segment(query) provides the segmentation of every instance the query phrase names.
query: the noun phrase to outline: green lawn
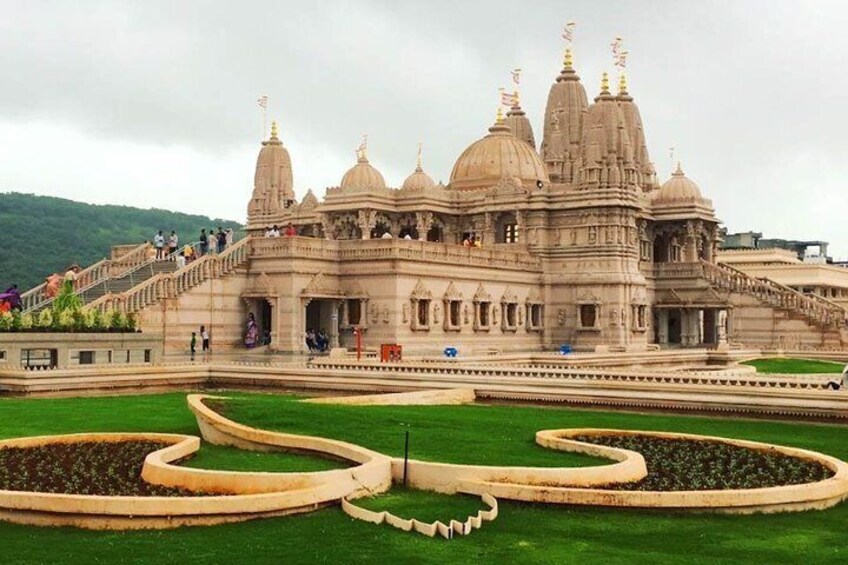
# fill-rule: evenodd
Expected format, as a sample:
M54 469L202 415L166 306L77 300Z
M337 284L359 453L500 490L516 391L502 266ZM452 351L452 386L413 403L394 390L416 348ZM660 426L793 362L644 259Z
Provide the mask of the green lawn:
M352 520L336 507L305 515L222 526L146 532L93 532L68 528L42 528L0 523L0 544L3 563L355 563L602 563L606 565L642 563L848 563L848 503L827 511L775 515L729 516L522 504L500 501L500 517L464 539L433 539ZM524 464L582 464L589 460L539 449L532 442L537 429L582 426L682 431L753 439L804 447L848 459L848 427L841 426L640 414L510 406L394 407L345 407L296 403L287 397L239 394L229 410L230 416L247 424L295 432L316 433L359 443L397 456L403 451L403 431L411 430L411 456L434 460ZM84 431L153 431L198 434L196 425L181 393L72 399L0 399L0 437ZM366 502L370 505L446 519L483 505L476 498L446 501L435 494L396 492Z
M387 510L396 516L406 519L414 518L426 523L431 523L439 520L448 525L452 519L464 522L469 516L477 514L478 510L490 508L479 497L467 495L450 495L411 489L397 486L387 493L372 497L359 499L354 502L358 505L374 511Z
M841 373L845 364L807 359L783 358L764 358L743 362L743 364L754 366L759 373L775 373L794 374L817 373Z

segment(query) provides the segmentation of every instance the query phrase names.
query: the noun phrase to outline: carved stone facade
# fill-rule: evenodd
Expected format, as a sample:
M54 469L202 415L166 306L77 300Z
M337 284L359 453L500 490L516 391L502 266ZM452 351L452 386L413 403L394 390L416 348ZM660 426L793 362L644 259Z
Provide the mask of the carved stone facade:
M401 343L410 352L434 353L451 346L467 352L556 349L565 343L578 350L613 348L643 350L651 346L715 344L734 337L735 306L766 300L752 290L756 285L714 264L719 227L712 205L679 167L661 187L648 154L641 115L623 80L613 95L604 76L599 93L591 104L569 56L549 92L539 153L530 124L518 104L458 157L447 186L433 181L419 162L411 175L393 189L366 157L364 144L338 187L328 188L322 201L310 191L300 203L291 201L290 163L276 134L260 150L254 195L248 208L248 232L252 236L250 262L243 275L252 300L264 288L275 305L270 323L273 350L302 351L305 329L320 324L342 347L354 346L354 329L359 328L366 348L376 348L382 343ZM264 238L265 228L271 224L296 226L298 237Z

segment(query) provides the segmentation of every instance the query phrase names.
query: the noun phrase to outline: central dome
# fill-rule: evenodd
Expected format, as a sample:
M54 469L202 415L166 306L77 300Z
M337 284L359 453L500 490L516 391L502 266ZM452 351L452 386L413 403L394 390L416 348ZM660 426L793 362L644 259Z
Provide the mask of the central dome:
M529 144L515 137L500 117L489 130L489 134L472 144L460 155L453 168L450 179L450 187L457 190L471 190L490 187L503 179L518 178L522 183L535 185L539 181L548 182L548 177L544 166L539 156Z

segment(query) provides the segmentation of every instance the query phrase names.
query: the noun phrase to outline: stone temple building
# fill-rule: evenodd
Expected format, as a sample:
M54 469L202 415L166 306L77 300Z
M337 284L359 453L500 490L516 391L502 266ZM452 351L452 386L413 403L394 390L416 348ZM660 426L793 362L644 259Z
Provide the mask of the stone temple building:
M660 183L649 155L642 118L624 78L611 90L606 75L591 99L567 52L561 70L552 77L540 141L519 103L497 119L457 157L447 184L435 183L420 161L400 186L390 187L362 145L352 166L321 199L311 191L299 202L294 191L296 172L276 126L260 149L248 210L247 237L220 256L208 257L122 293L102 297L97 304L137 312L145 330L164 334L166 349L185 349L191 332L206 324L217 347L240 347L250 312L271 336L271 351L303 351L307 328L324 329L333 347L354 347L358 327L366 349L395 342L411 353L435 353L454 346L462 354L559 349L564 343L576 350L642 350L653 347L741 344L828 347L842 345L845 309L827 300L752 276L715 261L720 227L711 202L679 166L669 179ZM265 237L267 226L296 229L296 236ZM462 244L477 239L480 246Z

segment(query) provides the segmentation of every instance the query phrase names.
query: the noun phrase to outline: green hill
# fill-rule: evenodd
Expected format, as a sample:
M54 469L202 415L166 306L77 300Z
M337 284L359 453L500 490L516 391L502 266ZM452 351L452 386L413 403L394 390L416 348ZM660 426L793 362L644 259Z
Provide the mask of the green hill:
M230 227L237 231L243 226L235 222L156 209L142 209L124 206L86 204L66 199L11 192L0 194L0 223L3 240L0 247L0 291L15 282L24 291L43 281L48 274L62 271L75 262L85 267L109 255L111 245L137 243L151 240L156 231L161 229L166 236L172 229L176 230L182 243L198 239L201 228Z

